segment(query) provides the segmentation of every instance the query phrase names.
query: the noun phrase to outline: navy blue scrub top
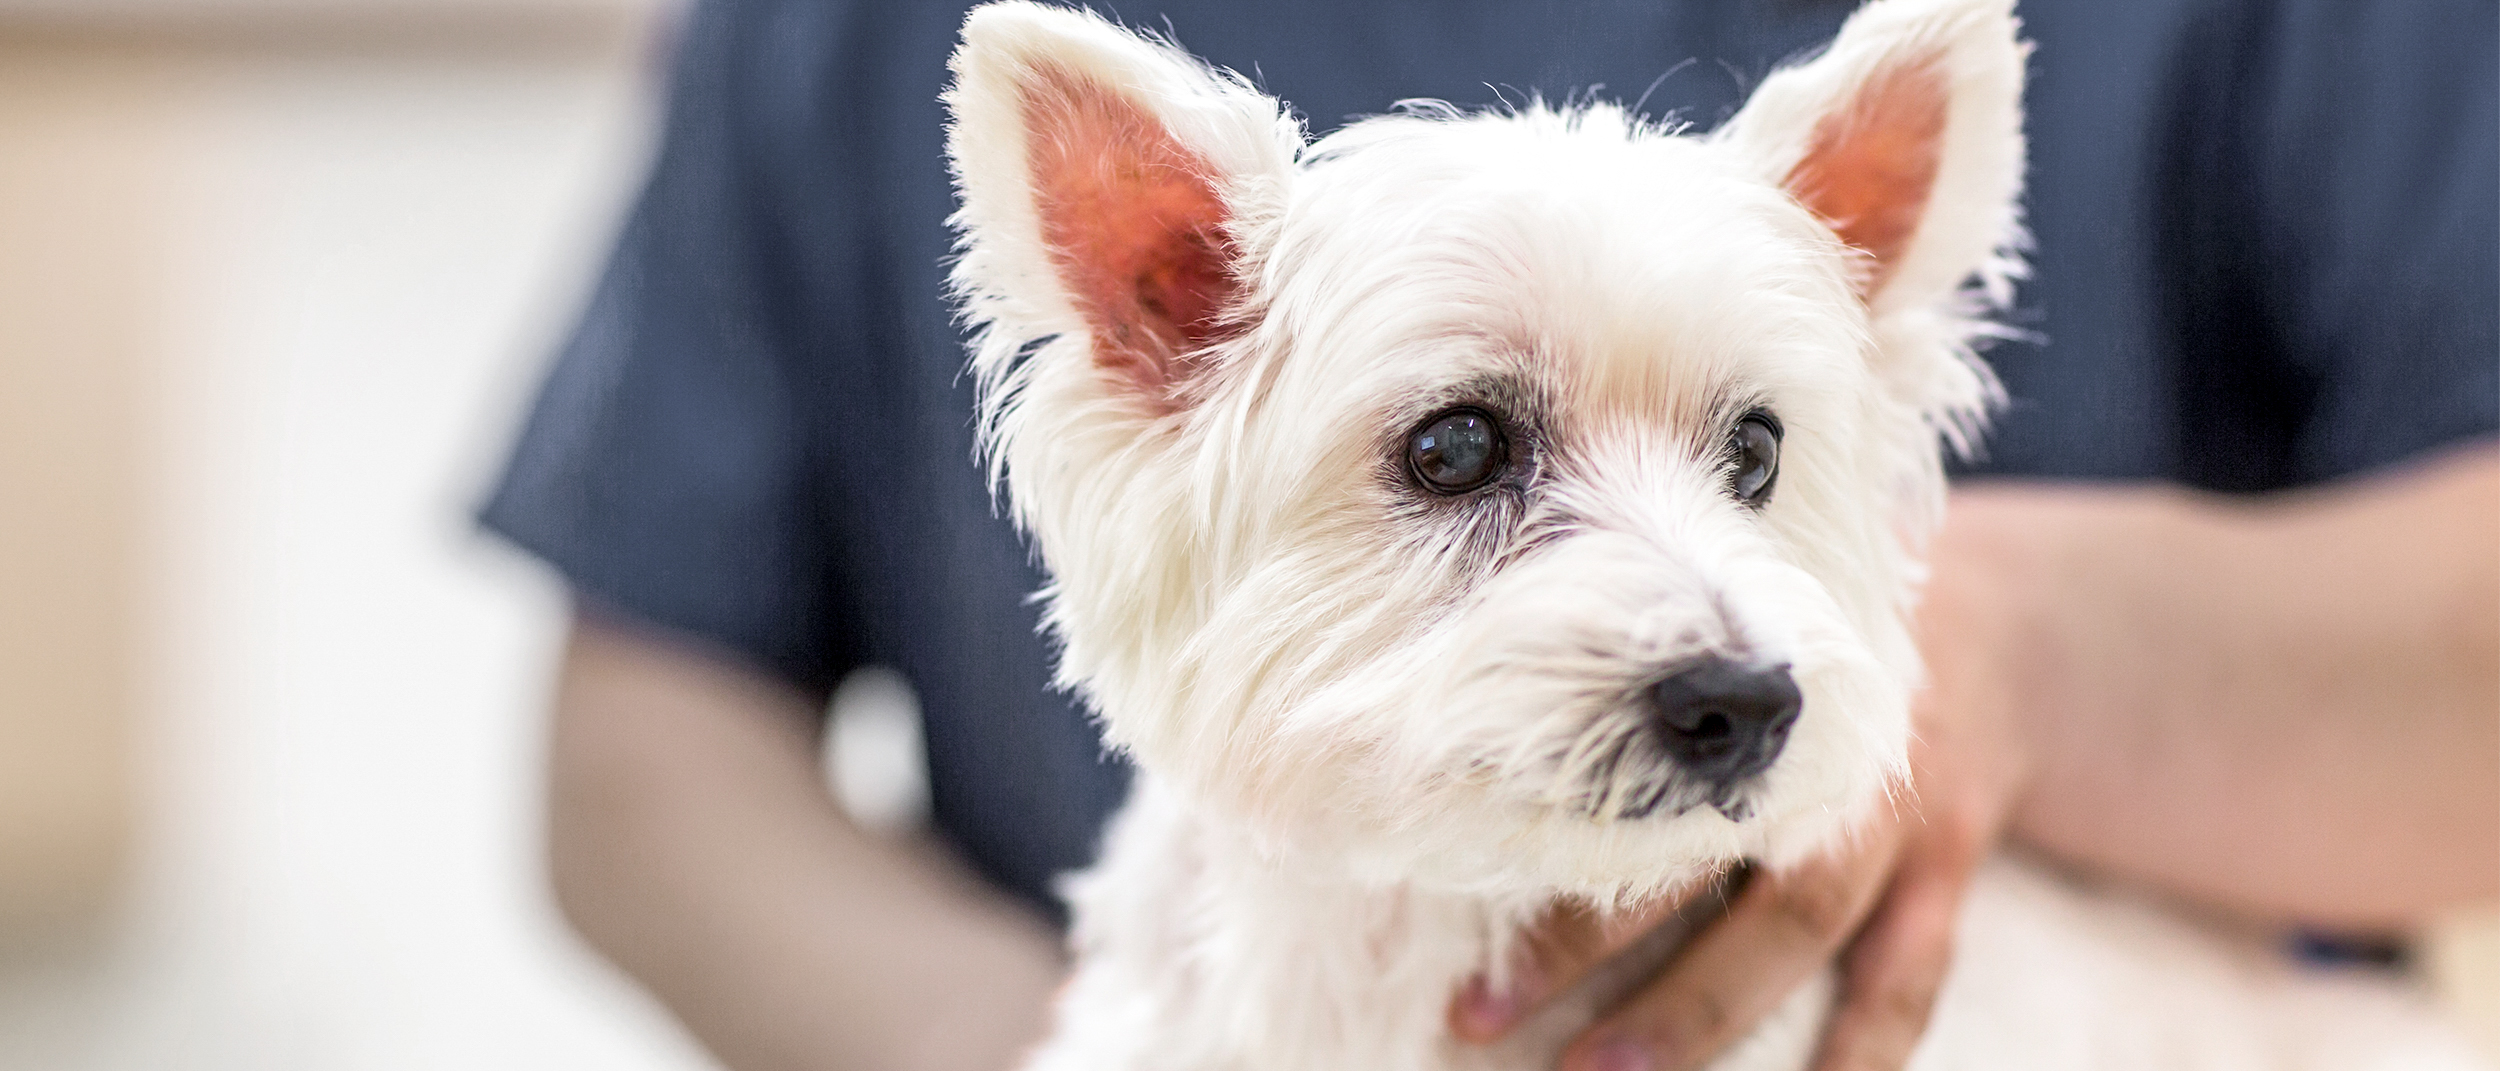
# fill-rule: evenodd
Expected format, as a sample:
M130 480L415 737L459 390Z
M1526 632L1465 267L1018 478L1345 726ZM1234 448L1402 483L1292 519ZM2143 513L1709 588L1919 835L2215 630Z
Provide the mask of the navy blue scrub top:
M618 615L818 688L871 661L905 672L923 701L936 826L990 880L1049 912L1052 876L1085 863L1127 780L1076 703L1048 688L1050 653L1028 596L1042 581L975 468L963 340L941 295L951 202L938 99L965 4L727 0L699 5L682 28L666 127L648 184L482 515L486 525L558 568L590 612ZM2500 24L2493 2L2033 0L2021 9L2031 39L2029 220L2038 244L2016 323L2035 337L1990 352L2012 395L1979 473L2179 483L2245 493L2335 479L2491 433L2500 422L2495 53ZM1768 69L1829 39L1850 5L1806 0L1175 0L1106 9L1255 79L1324 130L1406 98L1437 97L1472 106L1601 94L1712 127Z

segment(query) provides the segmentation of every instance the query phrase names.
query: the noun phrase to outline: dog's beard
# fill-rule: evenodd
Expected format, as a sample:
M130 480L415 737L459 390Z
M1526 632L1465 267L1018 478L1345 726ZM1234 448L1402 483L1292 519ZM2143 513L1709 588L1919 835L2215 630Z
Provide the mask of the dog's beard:
M1750 796L1755 778L1732 784L1716 784L1686 775L1660 748L1645 729L1630 718L1606 718L1591 728L1559 762L1560 795L1568 812L1591 822L1637 821L1661 814L1676 818L1706 805L1733 821L1743 821L1752 811Z
M1663 750L1644 718L1629 709L1609 713L1596 719L1554 757L1552 786L1547 794L1566 814L1595 823L1643 820L1654 816L1679 817L1705 806L1736 822L1751 816L1758 777L1722 784L1691 776Z

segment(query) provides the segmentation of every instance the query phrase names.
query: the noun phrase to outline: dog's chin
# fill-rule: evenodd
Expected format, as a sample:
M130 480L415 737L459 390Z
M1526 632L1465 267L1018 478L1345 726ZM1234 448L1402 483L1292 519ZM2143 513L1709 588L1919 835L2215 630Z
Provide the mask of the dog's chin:
M1607 898L1658 896L1750 862L1785 863L1833 840L1846 825L1843 811L1784 794L1765 784L1702 797L1663 800L1643 814L1616 808L1597 814L1582 801L1495 792L1473 797L1444 797L1434 808L1383 813L1360 806L1336 809L1273 831L1280 842L1306 852L1294 864L1307 873L1337 868L1361 883L1397 884L1467 895L1579 895Z
M1616 803L1617 792L1601 787L1592 789L1568 810L1574 817L1593 824L1624 823L1679 819L1700 811L1711 812L1733 823L1743 824L1756 815L1759 790L1758 777L1732 786L1689 786L1667 781L1655 787L1620 793L1624 798Z
M1702 803L1680 805L1670 810L1664 806L1631 808L1622 812L1619 818L1626 821L1637 821L1654 817L1663 813L1675 817L1681 817L1695 810L1706 808L1731 822L1742 824L1753 816L1755 807L1749 794L1737 792L1718 795Z
M1527 818L1501 858L1477 861L1508 872L1505 885L1569 889L1593 895L1648 895L1753 862L1784 866L1824 850L1845 837L1869 795L1880 798L1880 788L1839 797L1798 794L1763 774L1726 786L1685 785L1676 790L1618 804L1592 806L1595 792L1573 800L1548 800L1519 814Z

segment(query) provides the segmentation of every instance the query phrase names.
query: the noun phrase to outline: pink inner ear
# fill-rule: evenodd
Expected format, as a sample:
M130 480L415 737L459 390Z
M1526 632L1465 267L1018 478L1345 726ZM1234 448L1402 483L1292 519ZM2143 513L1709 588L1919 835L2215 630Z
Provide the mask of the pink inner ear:
M1812 144L1788 177L1787 189L1828 223L1844 242L1871 255L1871 270L1861 282L1861 294L1871 296L1880 291L1907 252L1921 222L1938 172L1949 103L1946 82L1931 60L1891 64L1870 77L1847 106L1825 117L1816 127Z
M1189 357L1218 336L1218 315L1232 295L1231 251L1222 227L1227 211L1203 160L1179 144L1153 116L1120 93L1059 69L1042 68L1028 86L1022 103L1029 132L1029 155L1043 240L1064 284L1093 328L1097 360L1160 408L1172 407L1191 372Z

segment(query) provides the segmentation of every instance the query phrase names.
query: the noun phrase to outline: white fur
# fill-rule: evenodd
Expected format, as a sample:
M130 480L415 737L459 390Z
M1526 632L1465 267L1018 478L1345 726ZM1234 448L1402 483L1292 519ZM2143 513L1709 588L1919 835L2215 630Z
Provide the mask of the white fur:
M1015 1L974 11L956 57L949 145L962 195L957 290L974 325L985 447L1010 503L1051 569L1048 625L1064 646L1058 679L1083 694L1142 772L1098 868L1073 884L1078 972L1034 1068L1407 1069L1544 1066L1602 993L1567 1002L1507 1047L1475 1051L1447 1039L1442 1008L1461 979L1504 964L1509 934L1557 896L1613 907L1686 886L1748 860L1783 867L1833 843L1900 781L1919 666L1905 623L1944 490L1938 439L1966 448L1997 388L1971 349L2018 274L2021 62L2009 0L1875 0L1819 59L1773 75L1722 132L1701 138L1648 126L1605 104L1482 115L1429 106L1357 123L1310 144L1284 107L1239 79L1087 14ZM1968 912L1961 975L1921 1068L2305 1067L2298 1054L2151 998L2160 971L2201 971L2196 992L2257 1022L2290 978L2142 910L1997 868ZM1240 292L1177 407L1152 405L1095 361L1093 330L1045 238L1030 165L1025 89L1044 70L1122 95L1203 161L1224 202ZM1736 820L1709 805L1635 818L1597 800L1660 769L1594 774L1591 755L1638 727L1630 696L1661 668L1706 651L1793 665L1806 713ZM1816 127L1871 72L1907 58L1943 73L1950 103L1935 191L1908 248L1870 295L1856 253L1782 188ZM1491 394L1534 417L1524 490L1475 512L1420 501L1396 461L1407 430L1437 410ZM1787 429L1776 496L1754 513L1722 490L1721 452L1729 422L1752 405L1774 408ZM1817 979L1721 1067L1801 1067L1829 992ZM2085 1037L2144 1041L2047 1053L2025 1043L2037 1015ZM2050 961L2084 973L2034 985Z

